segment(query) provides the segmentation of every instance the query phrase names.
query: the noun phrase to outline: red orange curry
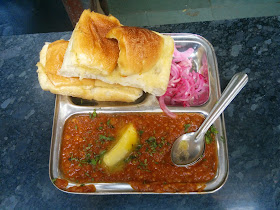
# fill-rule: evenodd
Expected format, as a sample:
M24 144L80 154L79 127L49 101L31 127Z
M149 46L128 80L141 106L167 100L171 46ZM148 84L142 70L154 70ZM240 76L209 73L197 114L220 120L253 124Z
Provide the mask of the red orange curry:
M88 115L77 115L68 119L65 125L61 146L60 164L60 168L64 175L64 179L81 184L77 189L68 189L68 191L88 192L96 190L94 188L90 189L84 187L83 183L118 182L122 182L129 183L136 191L149 192L184 192L201 191L205 188L205 184L215 177L217 170L217 146L215 141L207 142L204 155L202 159L194 165L187 167L177 167L171 162L170 153L173 142L181 135L186 132L196 131L202 123L204 119L203 115L190 113L178 114L177 118L173 119L161 113L104 114L96 114L95 112ZM129 123L133 123L138 132L140 140L139 144L128 157L123 160L115 170L108 170L102 163L102 158L107 151L114 145L119 130ZM61 180L56 185L66 191L66 183L60 186Z

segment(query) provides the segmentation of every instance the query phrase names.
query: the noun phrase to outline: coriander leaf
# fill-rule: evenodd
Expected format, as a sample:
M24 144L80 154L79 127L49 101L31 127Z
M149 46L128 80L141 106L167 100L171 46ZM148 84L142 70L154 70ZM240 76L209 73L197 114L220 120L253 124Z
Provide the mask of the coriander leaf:
M102 150L104 151L100 152L99 156L103 156L106 152L106 150Z
M205 136L205 140L207 144L210 144L211 142L211 138L207 136Z
M92 119L93 119L98 116L97 115L95 108L94 111L91 113L89 113L89 118Z
M71 161L76 160L74 161L79 161L79 159L74 157L73 158L73 153L71 153L71 157L68 159Z
M212 125L208 130L205 135L205 141L208 145L209 144L214 140L215 140L215 136L218 132L214 126Z
M141 130L139 132L140 138L144 132L145 131Z
M92 144L88 144L88 146L84 149L89 150L90 150L92 146Z
M184 124L184 132L187 133L189 128L191 125L189 124Z
M87 153L86 155L86 159L89 159L91 155L89 154L91 153Z
M110 128L114 128L115 127L111 124L110 119L109 119L106 124L108 124L106 125Z
M139 144L138 146L137 144L136 151L139 151L142 147L144 145Z
M90 164L94 165L101 164L101 160L104 155L106 152L106 150L101 151L97 156L96 154L95 158L91 159Z
M134 155L131 155L123 161L126 163L127 163L131 161L132 160L138 158Z
M218 132L214 126L212 125L210 128L211 132L215 134L219 133Z
M114 137L107 137L103 135L99 135L99 140L111 141L114 140Z
M97 164L97 160L95 159L91 159L91 163L92 165L96 165Z
M150 155L154 155L152 154L155 153L157 148L161 148L164 144L165 142L163 138L161 143L157 143L156 138L154 136L150 136L152 137L148 137L150 138L145 141L147 142L149 147L146 148L147 153L149 151ZM148 150L150 149L150 151Z

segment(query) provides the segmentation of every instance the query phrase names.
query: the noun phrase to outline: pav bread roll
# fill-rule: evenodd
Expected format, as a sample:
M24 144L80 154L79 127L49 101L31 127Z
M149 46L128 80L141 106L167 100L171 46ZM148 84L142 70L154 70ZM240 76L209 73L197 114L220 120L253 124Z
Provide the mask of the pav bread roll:
M120 27L116 27L109 31L106 36L108 38L113 38L118 40L119 49L120 51L118 61L118 66L120 70L120 74L123 76L127 76L135 74L141 74L145 72L150 71L156 64L160 58L164 45L164 38L158 34L151 31L143 28L122 26Z
M37 69L38 74L39 82L43 90L49 91L55 94L59 94L64 95L78 97L91 100L92 99L99 101L114 101L133 102L142 95L143 91L140 89L129 87L124 87L120 85L113 85L105 83L99 80L89 79L69 78L57 75L58 70L60 69L63 62L64 55L68 45L68 41L63 40L59 40L52 43L46 43L43 47L40 53L40 61L41 62L37 63L38 71Z
M119 21L115 17L111 16L107 16L87 10L85 10L82 14L72 34L70 41L69 46L66 52L64 62L62 68L66 71L75 71L75 67L81 67L92 74L96 74L107 75L111 73L116 67L119 54L119 50L117 41L112 39L107 39L106 34L113 28L121 25Z
M92 12L85 10L72 34L69 45L66 51L64 61L58 74L68 77L74 77L98 79L110 84L119 84L123 86L128 86L138 88L157 96L163 95L166 91L170 74L172 57L174 48L174 41L170 36L166 36L150 30L134 27L130 27L118 25L108 24L107 18L111 18L115 24L115 18L109 17ZM99 40L110 40L117 44L118 52L116 57L113 56L116 62L114 69L109 69L104 65L97 66L92 64L104 58L104 55L109 52L104 42ZM88 30L92 33L87 33L87 39L91 41L91 52L84 45L76 44L81 42L80 39L84 39L80 35L81 28L96 29L94 30ZM107 29L111 28L105 35L104 30L105 25L109 25ZM113 44L114 50L111 51L115 54L115 44ZM105 51L99 51L100 48L105 49ZM102 30L98 28L102 26ZM104 18L99 17L104 16ZM83 55L78 55L78 53Z

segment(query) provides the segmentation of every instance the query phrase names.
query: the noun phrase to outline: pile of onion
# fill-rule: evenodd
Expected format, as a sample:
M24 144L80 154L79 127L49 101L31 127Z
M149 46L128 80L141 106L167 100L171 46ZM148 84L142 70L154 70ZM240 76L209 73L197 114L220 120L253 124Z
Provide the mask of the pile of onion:
M162 110L170 117L174 118L177 116L169 110L166 105L178 105L186 107L187 106L196 106L204 104L208 100L209 94L208 68L206 54L202 58L202 65L198 71L195 70L192 64L192 60L191 56L195 49L191 48L183 52L178 51L175 46L174 48L173 58L172 62L171 67L170 77L166 93L159 97L159 103Z

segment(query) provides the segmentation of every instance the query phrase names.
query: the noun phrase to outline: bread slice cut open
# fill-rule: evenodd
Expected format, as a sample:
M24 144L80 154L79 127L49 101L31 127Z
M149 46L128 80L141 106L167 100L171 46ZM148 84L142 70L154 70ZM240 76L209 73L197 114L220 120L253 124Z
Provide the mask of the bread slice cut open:
M139 98L144 92L140 89L129 87L124 87L120 85L114 85L108 84L99 80L89 79L81 79L73 77L69 78L61 76L57 74L58 70L61 68L66 50L68 46L68 41L63 40L59 40L52 43L46 43L43 47L40 53L40 60L37 64L38 70L37 69L40 86L44 90L49 91L55 94L58 94L83 98L84 99L102 101L113 101L132 102Z

